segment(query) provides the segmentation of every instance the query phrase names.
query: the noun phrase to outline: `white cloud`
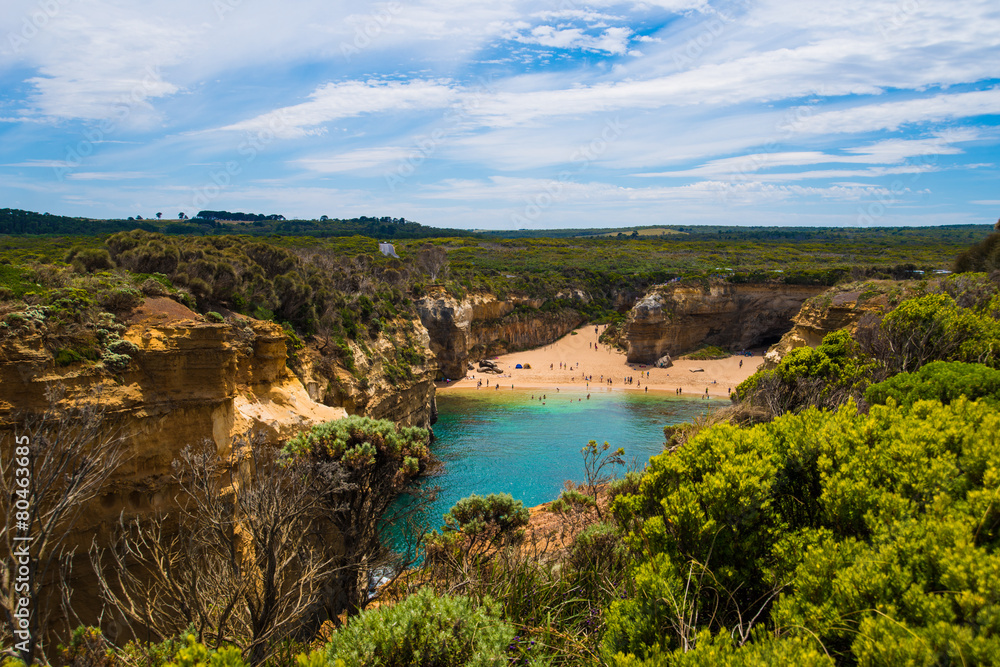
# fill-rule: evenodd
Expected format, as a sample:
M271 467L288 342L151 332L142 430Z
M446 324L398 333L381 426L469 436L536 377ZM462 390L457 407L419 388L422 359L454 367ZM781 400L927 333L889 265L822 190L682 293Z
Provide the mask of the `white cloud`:
M78 165L66 161L60 160L30 159L22 162L5 164L1 166L8 167L33 168L72 168Z
M950 94L945 93L911 100L870 104L832 111L825 111L791 122L788 126L788 131L803 134L863 133L884 130L897 130L908 124L936 122L994 114L1000 114L1000 87L987 90Z
M329 156L314 156L298 159L294 163L308 170L320 173L332 173L355 172L359 170L386 169L396 165L399 161L416 154L416 148L396 147L380 147L369 149L362 149Z
M933 163L936 156L961 154L963 150L951 144L972 141L980 136L976 130L967 128L945 131L934 137L922 139L890 139L858 147L845 147L842 154L812 151L757 153L713 160L691 169L633 174L640 177L709 177L730 179L751 178L762 181L797 180L824 178L879 177L888 175L924 173L938 169ZM852 164L897 165L913 157L924 159L924 164L889 167L873 167L863 170L832 169L760 174L761 170L827 164Z
M75 172L67 175L68 180L109 181L143 179L153 178L157 175L149 172L131 171L112 171L108 172Z
M272 132L280 138L298 138L315 134L320 126L333 121L365 114L413 110L444 109L456 99L456 92L448 82L443 80L419 80L408 82L373 81L351 81L323 84L310 95L310 102L281 108L254 118L225 126L221 130L248 132Z

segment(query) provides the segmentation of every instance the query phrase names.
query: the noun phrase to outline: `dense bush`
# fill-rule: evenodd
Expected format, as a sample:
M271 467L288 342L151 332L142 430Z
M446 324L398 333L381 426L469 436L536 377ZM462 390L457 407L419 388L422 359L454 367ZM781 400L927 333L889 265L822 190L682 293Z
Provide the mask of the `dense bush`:
M1000 232L992 234L982 241L961 253L956 260L954 269L958 272L988 272L1000 270Z
M876 364L863 354L860 347L845 330L828 333L817 348L805 347L797 348L788 353L776 368L756 373L739 385L733 395L733 399L764 408L772 415L776 416L808 406L837 407L850 398L860 398L865 388L875 375Z
M347 667L480 667L507 665L505 650L515 631L500 619L498 607L488 601L478 607L470 599L460 596L436 596L431 589L425 588L395 605L370 610L353 619L334 635L326 651L330 666L340 662Z
M909 406L919 400L935 400L947 405L962 396L972 400L984 399L994 403L1000 402L1000 371L978 364L934 361L911 373L900 373L883 382L870 386L865 393L865 400L872 404L885 404L891 397L898 405Z
M413 457L425 462L429 456L427 430L417 427L397 427L393 422L360 416L350 416L346 418L323 423L300 433L288 441L284 451L295 457L306 456L324 460L343 461L354 467L376 464L376 459L383 458L401 463L405 457Z
M617 498L613 508L620 521L631 525L630 542L645 554L634 574L638 594L615 605L608 618L607 651L651 659L648 664L705 664L696 654L745 646L738 652L782 654L771 642L797 642L800 649L826 654L841 664L922 663L923 657L937 655L944 664L1000 661L1000 593L995 585L1000 559L1000 513L997 490L1000 480L1000 414L990 406L960 398L946 406L925 400L908 409L874 405L867 416L848 405L833 413L812 409L751 428L718 425L702 432L677 451L653 458L639 494ZM662 661L654 656L694 648L694 654ZM732 644L709 640L705 632L731 637ZM618 664L643 664L623 658Z
M982 363L995 368L1000 362L1000 295L995 293L989 301L977 307L961 307L949 294L933 294L906 300L880 320L861 324L857 335L865 351L880 362L891 373L912 371L933 360Z
M520 500L516 502L510 494L503 493L499 494L490 494L484 497L474 494L458 501L444 516L444 530L464 533L468 535L474 535L491 528L504 532L524 526L528 523L529 513Z

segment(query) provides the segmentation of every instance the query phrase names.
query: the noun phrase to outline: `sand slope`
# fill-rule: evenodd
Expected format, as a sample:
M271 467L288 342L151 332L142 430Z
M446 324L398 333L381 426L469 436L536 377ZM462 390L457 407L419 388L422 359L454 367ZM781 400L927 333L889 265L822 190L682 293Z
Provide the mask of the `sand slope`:
M469 376L459 381L438 383L438 389L446 391L453 388L475 389L480 381L491 390L499 383L500 389L527 388L588 387L586 376L590 376L589 387L602 390L647 391L675 392L680 387L684 394L706 394L724 397L741 382L751 375L763 361L761 350L755 350L753 357L735 356L715 361L676 361L671 368L663 369L626 363L625 354L598 343L594 325L587 325L545 347L506 355L494 359L503 370L503 376L470 371ZM515 369L516 364L531 365L531 369ZM624 380L628 375L634 378L634 384L625 384ZM705 370L695 373L689 372L697 367Z

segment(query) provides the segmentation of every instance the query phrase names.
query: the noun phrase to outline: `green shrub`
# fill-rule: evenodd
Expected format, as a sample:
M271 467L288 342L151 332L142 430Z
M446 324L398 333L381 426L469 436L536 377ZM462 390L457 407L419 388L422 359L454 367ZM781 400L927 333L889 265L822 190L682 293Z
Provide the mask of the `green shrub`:
M219 312L211 311L207 313L206 312L205 317L208 322L215 323L220 323L224 322L224 318Z
M696 351L685 355L683 358L693 360L711 360L724 359L730 357L730 353L716 346L705 346Z
M142 304L143 300L143 294L136 289L128 286L119 286L97 296L99 305L105 310L114 313L122 314L130 311Z
M193 633L186 636L188 645L178 651L171 662L167 663L166 667L247 667L238 648L227 646L212 651L203 644L196 641Z
M549 510L553 512L563 513L575 510L581 510L596 507L596 500L592 497L583 493L576 489L564 489L558 498L550 504Z
M103 636L100 629L92 627L80 626L74 630L68 646L59 646L59 653L62 663L70 667L115 667L122 663L117 658L111 645Z
M986 399L994 404L1000 403L1000 371L978 364L969 364L958 362L934 361L911 373L900 373L883 382L869 387L865 394L866 401L872 404L885 404L891 397L898 405L909 406L919 400L935 400L947 405L963 395L970 400Z
M527 525L530 514L521 501L515 501L510 494L502 493L500 494L490 494L484 497L474 494L458 501L444 516L443 530L463 533L467 535L475 535L490 529L494 529L501 533L507 532Z
M1000 269L1000 233L993 233L979 243L960 254L955 261L955 272L988 272Z
M802 347L790 351L776 368L757 372L738 386L732 399L765 408L775 415L812 406L835 408L849 399L859 399L876 371L876 363L865 355L860 346L847 331L839 330L826 335L818 348Z
M397 462L406 473L404 461L407 456L421 460L429 458L427 443L429 435L426 429L415 427L399 427L387 420L380 420L358 416L349 416L342 419L326 422L301 433L289 440L285 447L285 452L293 456L312 456L322 460L343 460L353 466L374 464L376 457L386 457Z
M957 398L949 405L923 400L909 409L874 404L866 416L850 404L833 413L811 409L750 428L719 425L704 430L674 452L654 457L637 495L619 497L612 508L620 522L637 521L628 539L644 556L633 574L635 594L614 604L608 615L607 651L647 659L694 643L699 653L704 632L749 640L738 653L780 637L779 642L815 639L840 664L918 663L922 656L939 656L940 664L987 663L1000 659L1000 638L991 619L1000 618L1000 597L994 583L1000 563L1000 450L996 446L1000 415L993 406ZM757 633L747 621L756 616Z
M507 665L504 650L514 635L513 629L501 619L497 606L488 601L481 606L474 605L470 599L460 596L437 596L427 587L397 604L369 610L350 620L346 626L335 634L327 648L328 665L342 661L346 667L480 667Z
M89 273L114 269L115 265L109 253L106 249L96 248L74 248L67 256L65 261L71 264L78 273Z
M921 366L935 360L980 363L996 368L1000 365L1000 295L994 294L991 300L974 307L962 307L949 294L929 294L924 296L906 300L881 320L876 327L866 328L859 327L858 334L867 351L892 373L915 371Z

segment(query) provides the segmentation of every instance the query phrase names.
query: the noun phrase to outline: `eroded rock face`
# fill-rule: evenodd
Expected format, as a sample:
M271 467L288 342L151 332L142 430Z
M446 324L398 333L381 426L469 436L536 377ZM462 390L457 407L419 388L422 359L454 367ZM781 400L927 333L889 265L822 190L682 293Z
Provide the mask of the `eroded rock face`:
M92 543L107 547L120 516L126 520L156 511L170 511L180 491L173 481L172 463L185 448L209 442L224 456L231 453L233 439L258 433L275 446L305 427L346 416L346 410L314 402L301 383L286 367L286 337L279 325L247 319L241 326L208 322L173 301L161 309L144 307L143 315L123 332L123 338L137 346L126 369L115 378L84 362L60 368L38 334L6 338L0 342L0 437L1 455L7 456L13 429L24 413L43 413L49 406L46 391L65 386L63 400L73 403L96 401L104 408L104 425L123 438L124 458L98 496L80 508L80 513L64 547L77 550L72 578L75 612L95 624L101 608L97 585L86 558Z
M545 345L557 340L584 322L584 318L571 309L549 312L536 310L543 304L541 300L514 297L502 301L490 294L471 295L461 300L440 292L421 299L417 304L421 321L428 331L430 348L437 358L442 376L451 379L460 379L466 375L468 362L483 357ZM588 298L582 293L569 296L583 300ZM526 310L515 312L518 306L527 306Z
M779 337L791 327L791 321L806 299L823 291L824 287L772 284L744 284L714 283L707 286L694 286L681 284L660 286L647 293L630 311L625 327L628 362L651 364L666 354L676 357L704 345L713 345L726 349L737 350L756 346Z
M61 385L66 388L65 401L100 400L108 420L123 436L127 455L103 496L84 511L77 529L87 546L95 534L101 535L122 511L128 516L163 508L173 495L168 487L172 462L184 448L210 440L223 455L229 452L233 439L259 433L275 444L314 424L343 417L345 410L313 402L300 382L285 366L285 336L279 325L251 320L243 330L241 339L229 324L208 323L188 310L190 317L149 318L131 325L122 336L138 348L124 372L116 379L85 363L59 368L38 336L6 339L0 346L0 429L12 427L17 412L40 413L48 408L47 391ZM100 389L96 400L89 392Z
M906 296L916 283L912 281L871 280L860 283L853 283L834 287L804 302L799 312L793 317L791 329L783 335L779 342L771 346L765 355L765 368L775 368L791 350L804 346L817 347L825 336L831 332L843 329L853 333L861 319L868 313L886 310Z
M298 352L294 369L313 400L329 405L341 406L349 414L363 415L378 419L387 419L402 425L430 428L436 419L435 387L434 381L438 373L438 363L430 349L430 336L419 320L414 322L404 321L392 322L400 330L391 336L384 333L368 345L367 354L355 341L347 341L354 367L353 372L343 366L342 361L331 357L327 346L312 340L306 348ZM411 360L417 356L417 363L406 362L411 374L402 376L391 373L387 366L396 357L394 351L409 347Z

